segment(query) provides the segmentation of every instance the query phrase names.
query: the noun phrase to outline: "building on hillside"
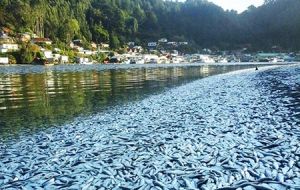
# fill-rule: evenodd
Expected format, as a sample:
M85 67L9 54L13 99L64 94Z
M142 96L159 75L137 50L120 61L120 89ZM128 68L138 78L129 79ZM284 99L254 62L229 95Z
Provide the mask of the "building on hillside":
M188 45L188 42L179 42L179 45Z
M142 46L135 46L133 47L129 47L128 50L129 53L141 53L143 50Z
M76 57L76 63L81 64L87 64L91 63L91 60L89 58L81 57Z
M32 43L42 45L51 45L52 43L52 41L48 38L33 38L31 41Z
M74 40L73 39L73 43L78 46L81 46L83 42L82 40L78 39Z
M177 46L179 44L176 42L167 42L167 45L172 46Z
M59 61L59 63L64 64L69 62L69 57L64 55L61 55Z
M54 52L58 53L61 52L61 49L57 48L54 48Z
M18 35L19 41L24 42L29 42L31 39L31 34L29 33L23 33Z
M135 42L129 42L126 44L130 47L128 48L133 48L135 46Z
M1 53L5 53L13 51L15 51L19 50L18 44L16 44L14 40L6 35L5 35L1 37L0 40L0 51Z
M53 57L54 58L52 51L48 50L44 50L43 52L45 57L48 61L54 61Z
M280 53L258 53L255 57L257 61L262 62L268 62L272 60L277 57L281 57L284 56Z
M0 64L9 64L9 58L7 57L0 57Z
M7 34L2 31L0 31L0 38L7 37Z
M108 49L110 47L109 44L105 43L102 43L97 46L101 49Z
M4 34L8 35L12 33L12 30L6 27L2 27L1 29L1 33Z
M167 38L162 38L157 41L160 43L167 43L168 42Z
M158 45L157 42L149 42L148 45L148 49L152 50L156 49L157 45Z
M75 44L72 42L70 42L69 46L71 47L69 48L74 48Z
M148 45L148 47L156 47L157 46L157 42L149 42Z
M80 51L77 53L83 55L88 56L96 54L96 52L95 51L87 50L84 49Z
M93 42L92 41L91 46L93 49L97 49L97 44Z

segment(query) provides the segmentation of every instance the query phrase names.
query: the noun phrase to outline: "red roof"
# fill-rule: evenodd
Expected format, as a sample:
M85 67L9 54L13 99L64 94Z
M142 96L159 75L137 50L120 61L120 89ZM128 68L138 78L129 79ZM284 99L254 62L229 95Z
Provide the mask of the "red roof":
M48 38L34 38L33 41L36 42L53 42Z

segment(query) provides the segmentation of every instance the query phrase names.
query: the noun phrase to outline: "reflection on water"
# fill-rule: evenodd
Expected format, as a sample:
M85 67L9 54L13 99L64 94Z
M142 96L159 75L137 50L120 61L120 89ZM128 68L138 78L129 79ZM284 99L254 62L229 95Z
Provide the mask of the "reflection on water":
M49 70L39 73L0 73L0 132L1 138L11 137L19 134L22 132L30 133L38 129L45 127L50 127L69 120L77 116L90 114L94 112L99 112L112 106L132 101L138 100L154 93L158 93L165 89L207 76L239 69L254 67L249 65L243 65L241 66L203 66L181 67L161 67L122 69L76 71L68 72L56 70Z

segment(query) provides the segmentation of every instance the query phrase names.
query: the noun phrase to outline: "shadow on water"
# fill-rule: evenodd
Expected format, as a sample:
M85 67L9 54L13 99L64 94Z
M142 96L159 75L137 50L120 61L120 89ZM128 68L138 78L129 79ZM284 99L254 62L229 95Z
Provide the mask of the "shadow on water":
M71 120L75 117L87 115L105 110L112 106L121 105L128 102L140 100L150 95L161 92L169 88L187 83L197 79L213 75L241 69L252 68L256 67L252 65L233 65L229 66L200 66L178 67L145 67L126 69L88 70L75 70L71 71L57 70L42 70L38 67L42 71L30 73L30 69L34 70L36 67L23 68L27 69L25 73L11 72L0 72L0 139L14 138L21 134L33 133L41 129L59 125ZM18 70L18 67L13 68Z

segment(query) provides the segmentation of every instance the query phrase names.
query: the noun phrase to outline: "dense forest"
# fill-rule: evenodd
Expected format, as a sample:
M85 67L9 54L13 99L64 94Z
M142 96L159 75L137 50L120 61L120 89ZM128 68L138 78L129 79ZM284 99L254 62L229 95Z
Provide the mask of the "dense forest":
M81 39L98 43L104 42L109 43L112 48L117 48L129 41L134 41L140 44L144 44L164 37L176 41L189 41L194 47L201 48L205 47L223 49L232 49L246 47L254 50L261 49L269 49L274 45L291 50L300 49L300 0L266 0L264 4L260 7L250 7L244 12L240 14L234 11L225 11L220 7L205 0L186 0L185 2L156 0L43 0L0 0L0 27L3 26L10 28L17 32L33 32L43 37L49 37L57 43L67 43L74 39Z

